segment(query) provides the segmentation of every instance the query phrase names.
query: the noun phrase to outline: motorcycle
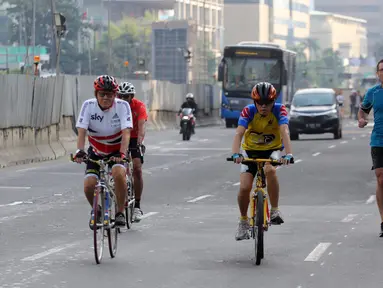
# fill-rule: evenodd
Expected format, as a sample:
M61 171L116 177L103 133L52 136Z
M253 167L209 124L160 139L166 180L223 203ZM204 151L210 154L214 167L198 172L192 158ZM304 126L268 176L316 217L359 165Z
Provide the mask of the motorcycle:
M192 127L193 127L195 123L194 116L193 111L194 113L194 109L190 108L183 108L180 112L181 125L181 129L183 138L183 141L187 140L191 140L190 139L192 132Z

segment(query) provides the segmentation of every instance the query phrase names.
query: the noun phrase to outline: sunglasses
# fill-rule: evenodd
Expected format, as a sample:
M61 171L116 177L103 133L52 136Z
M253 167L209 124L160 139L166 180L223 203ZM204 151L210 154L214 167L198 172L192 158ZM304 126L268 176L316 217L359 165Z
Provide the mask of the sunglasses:
M98 92L97 96L101 98L105 98L103 97L109 98L113 98L115 95L115 93L105 92Z
M119 97L122 99L129 99L127 98L132 97L133 99L134 95L135 94L119 94Z
M273 101L269 102L271 101L255 101L255 103L261 106L265 105L268 106L274 103Z

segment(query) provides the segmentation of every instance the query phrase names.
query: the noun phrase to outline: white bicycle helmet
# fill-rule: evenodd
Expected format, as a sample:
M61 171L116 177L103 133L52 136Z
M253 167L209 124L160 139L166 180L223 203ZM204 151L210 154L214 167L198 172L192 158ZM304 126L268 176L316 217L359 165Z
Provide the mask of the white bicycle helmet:
M130 94L134 94L136 93L135 88L132 83L128 82L123 82L119 85L118 89L118 93L123 95Z
M186 96L186 100L189 99L194 99L194 95L192 93L188 93Z

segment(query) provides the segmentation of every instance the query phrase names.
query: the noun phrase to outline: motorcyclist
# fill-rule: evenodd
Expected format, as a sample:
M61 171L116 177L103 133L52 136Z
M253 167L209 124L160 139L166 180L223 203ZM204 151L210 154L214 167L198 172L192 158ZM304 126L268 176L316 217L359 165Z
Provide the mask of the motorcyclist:
M195 123L196 118L195 116L197 113L198 107L194 99L194 95L192 93L188 93L186 96L186 100L181 106L181 108L179 112L180 113L182 109L186 108L190 108L194 109L193 113L194 117L194 123ZM193 124L192 129L192 134L195 134L195 129L194 131L195 125L195 124ZM180 125L181 129L180 130L180 134L182 134L182 130L181 123L182 122L180 119Z

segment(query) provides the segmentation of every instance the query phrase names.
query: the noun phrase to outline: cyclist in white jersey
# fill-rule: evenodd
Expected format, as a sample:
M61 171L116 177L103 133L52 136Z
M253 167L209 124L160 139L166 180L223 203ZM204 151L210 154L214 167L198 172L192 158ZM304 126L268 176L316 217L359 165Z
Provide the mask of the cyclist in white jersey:
M74 158L77 163L81 163L87 154L85 151L85 140L87 130L88 132L88 139L90 146L88 150L88 157L95 160L107 157L112 159L116 163L112 167L112 175L114 179L118 206L115 222L116 226L125 226L126 222L124 213L125 195L127 190L126 183L126 172L125 167L121 162L124 158L130 142L130 131L133 127L131 111L129 104L125 101L116 98L116 93L118 89L118 83L113 77L106 75L101 75L94 81L95 98L87 100L82 105L76 126L78 130L77 150ZM84 184L84 191L87 199L92 207L94 190L99 174L99 165L94 163L88 162L86 168ZM101 223L101 213L97 216L97 221ZM93 226L89 224L92 230Z

